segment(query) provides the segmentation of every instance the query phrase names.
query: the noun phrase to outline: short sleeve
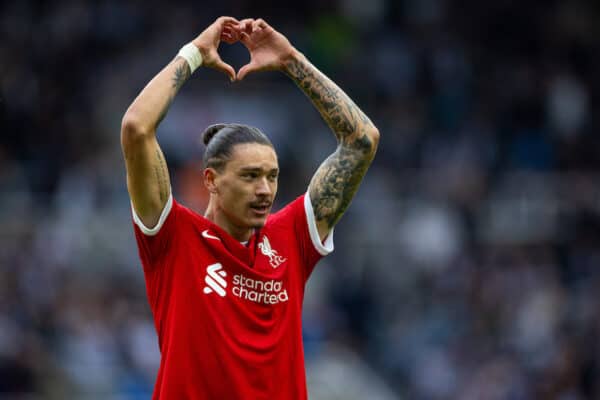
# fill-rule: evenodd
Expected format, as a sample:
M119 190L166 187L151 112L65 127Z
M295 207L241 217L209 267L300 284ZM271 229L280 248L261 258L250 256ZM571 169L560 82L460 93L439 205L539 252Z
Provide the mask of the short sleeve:
M326 241L321 242L316 224L316 219L314 213L313 207L309 196L307 192L303 197L304 211L307 223L308 230L311 242L315 249L321 256L325 256L330 253L334 250L333 233L333 229L332 227L325 240Z
M132 203L131 207L133 223L137 245L144 268L148 268L158 264L167 252L175 237L177 218L182 207L173 197L171 193L168 199L156 225L152 227L145 226L137 214Z
M321 241L318 233L312 205L308 194L304 194L273 215L273 224L280 227L288 231L290 239L297 248L301 259L300 261L303 266L305 281L309 277L317 262L324 256L330 253L334 250L333 234L333 227L324 241ZM289 232L290 228L294 231Z

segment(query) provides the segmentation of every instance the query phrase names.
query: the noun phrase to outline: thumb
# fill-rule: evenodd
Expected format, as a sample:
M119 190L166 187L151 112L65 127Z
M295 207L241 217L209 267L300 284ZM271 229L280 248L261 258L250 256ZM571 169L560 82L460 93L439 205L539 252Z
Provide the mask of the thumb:
M247 75L252 72L255 72L259 70L259 66L255 63L252 61L249 63L240 68L237 75L238 80L242 80Z
M236 74L234 68L230 65L224 62L219 58L214 62L213 68L226 74L232 82L236 79Z

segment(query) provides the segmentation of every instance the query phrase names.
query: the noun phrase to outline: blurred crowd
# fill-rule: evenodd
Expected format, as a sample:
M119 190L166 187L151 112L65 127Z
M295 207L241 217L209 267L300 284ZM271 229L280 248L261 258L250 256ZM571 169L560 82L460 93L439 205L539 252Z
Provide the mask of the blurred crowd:
M353 390L353 398L458 399L545 399L578 400L600 398L600 139L597 135L600 87L600 4L590 0L509 1L441 0L310 0L291 6L268 1L246 2L226 0L213 4L185 1L27 1L0 2L0 398L82 398L149 399L160 358L133 235L120 143L120 123L125 110L147 81L173 58L179 48L220 15L263 17L347 92L375 123L382 134L378 155L350 209L335 231L336 251L320 263L309 282L305 303L304 332L310 393L318 400L353 399L340 390L345 380L356 385L366 376L372 391ZM264 72L234 83L214 71L200 69L181 91L157 133L169 165L174 195L183 203L201 212L207 199L201 180L199 135L209 123L240 122L259 127L273 139L282 167L278 207L303 193L314 170L335 147L334 137L301 92L282 74ZM222 46L222 57L237 68L249 61L246 50L239 44Z

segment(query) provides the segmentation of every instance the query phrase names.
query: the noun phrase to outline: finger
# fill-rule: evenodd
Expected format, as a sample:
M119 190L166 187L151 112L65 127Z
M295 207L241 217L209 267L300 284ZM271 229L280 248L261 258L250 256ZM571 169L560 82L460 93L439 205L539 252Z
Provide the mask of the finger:
M227 32L231 33L232 32L236 32L236 25L232 24L226 24L228 25L224 25L222 29L223 32Z
M225 22L222 27L222 29L224 29L237 30L238 28L239 23L227 22Z
M239 34L235 29L229 28L227 28L227 27L223 29L221 36L222 40L233 40L234 42L239 40Z
M232 44L236 43L238 40L237 38L229 34L227 34L223 33L220 38L220 41L224 42L231 45Z
M240 40L244 45L248 45L251 41L250 35L245 32L241 32L240 35Z
M219 17L216 21L220 26L222 26L226 24L238 24L239 22L236 18L227 16L221 16L223 17Z
M234 42L237 38L238 37L234 34L226 32L222 32L221 35L221 40L234 40Z
M252 32L254 32L262 30L263 28L260 23L259 20L257 20L252 23Z
M248 18L243 20L239 22L240 31L245 32L248 34L252 33L252 24L254 21L254 19L250 18Z
M224 22L220 27L221 32L229 32L229 33L237 31L237 28L238 22Z
M258 18L260 19L255 20L255 26L262 29L268 28L269 26L262 18Z
M248 23L251 23L255 20L252 18L246 18L244 19L243 19L239 21L239 25L244 25Z
M213 68L222 72L226 74L232 82L236 79L236 75L235 71L232 66L224 62L220 59L219 59L215 61Z
M251 62L241 67L237 74L237 80L242 80L250 73L258 71L259 69L258 65L254 64L251 60Z

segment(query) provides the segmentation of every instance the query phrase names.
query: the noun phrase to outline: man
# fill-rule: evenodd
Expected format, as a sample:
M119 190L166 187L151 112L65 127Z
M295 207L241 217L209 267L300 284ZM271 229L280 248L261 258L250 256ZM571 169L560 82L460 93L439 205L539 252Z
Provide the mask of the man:
M146 86L128 109L123 119L121 136L127 171L127 182L132 204L135 233L146 279L147 293L159 339L161 362L152 399L307 399L301 331L301 310L305 283L318 260L333 249L333 227L347 208L375 154L379 133L372 123L341 89L320 72L278 32L261 19L239 20L222 16L191 42ZM268 138L257 129L243 125L225 124L211 126L205 131L204 182L210 193L209 205L203 217L177 203L172 196L166 163L156 139L156 129L179 89L199 65L214 68L227 74L231 80L241 80L254 71L275 70L284 72L305 92L338 139L338 147L317 170L306 193L276 213L269 215L277 189L278 164L275 152ZM233 68L221 60L217 52L220 41L231 43L241 41L250 52L251 61L236 74Z

